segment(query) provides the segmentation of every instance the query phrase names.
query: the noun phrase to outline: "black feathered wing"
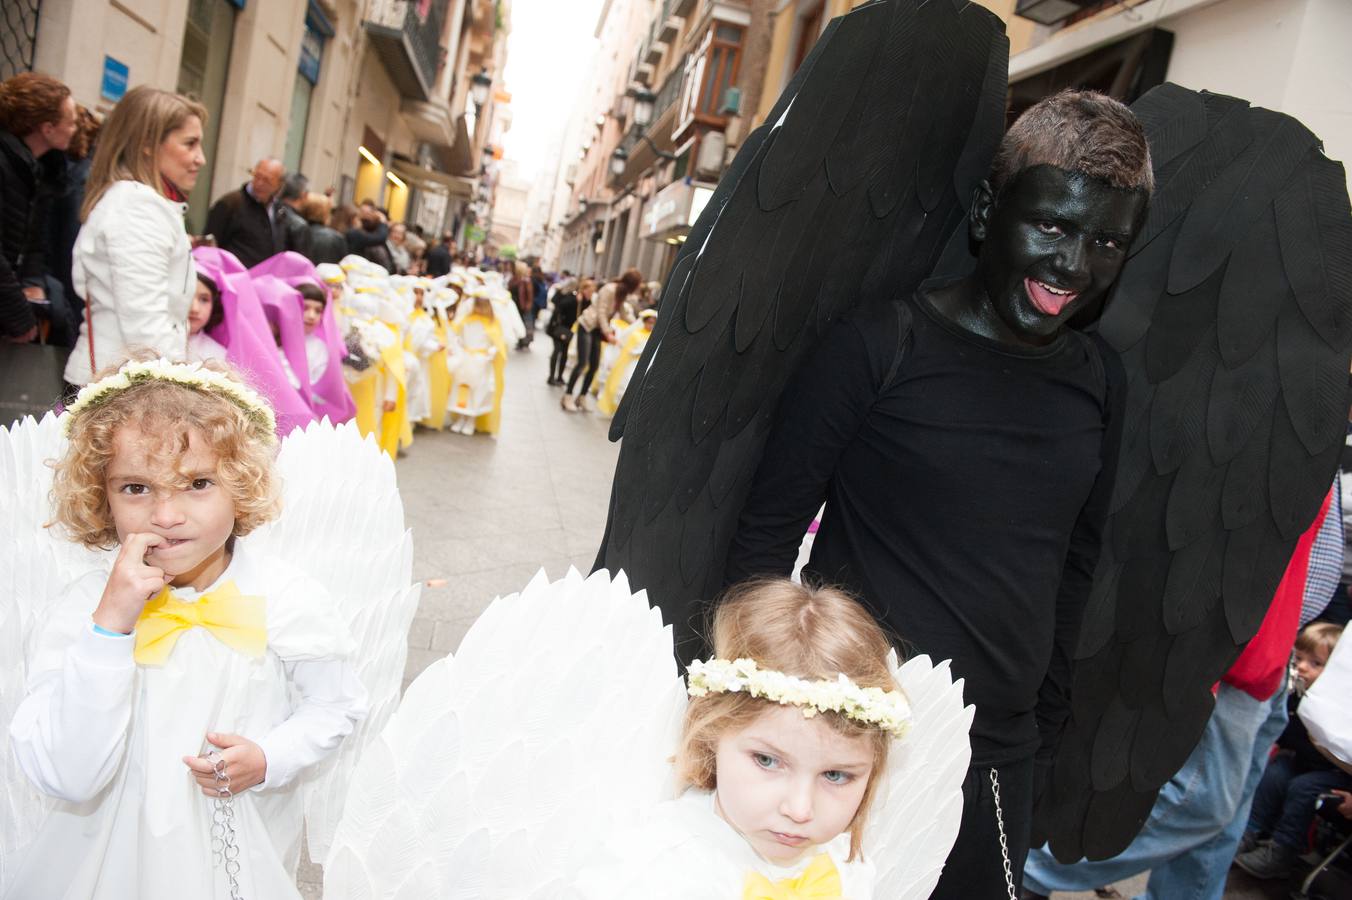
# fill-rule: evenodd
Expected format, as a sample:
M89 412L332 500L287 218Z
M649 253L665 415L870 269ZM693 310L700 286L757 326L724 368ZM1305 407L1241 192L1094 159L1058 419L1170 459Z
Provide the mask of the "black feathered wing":
M1166 83L1134 105L1150 139L1157 184L1148 217L1100 324L1101 334L1120 353L1128 378L1127 413L1113 502L1078 649L1072 691L1072 711L1047 791L1039 805L1033 845L1046 838L1060 860L1108 858L1123 850L1145 822L1159 787L1182 766L1204 730L1213 705L1211 690L1259 628L1300 534L1311 524L1329 490L1345 434L1352 335L1352 222L1342 166L1324 157L1317 138L1294 119L1233 98L1191 91Z
M856 305L906 296L931 273L985 171L1003 132L1008 48L1001 21L982 7L959 0L877 0L832 21L762 126L749 136L687 239L663 290L662 314L612 426L611 439L623 438L598 568L627 572L636 589L646 589L676 630L677 655L687 660L696 651L703 606L720 588L727 549L755 472L782 388L801 360L832 321Z

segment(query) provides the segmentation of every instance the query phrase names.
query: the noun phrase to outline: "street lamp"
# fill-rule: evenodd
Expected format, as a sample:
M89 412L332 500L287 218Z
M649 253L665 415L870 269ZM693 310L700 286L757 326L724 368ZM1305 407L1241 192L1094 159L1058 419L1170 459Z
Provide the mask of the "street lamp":
M656 95L642 86L634 86L626 94L632 101L631 117L633 125L639 132L639 139L646 142L656 156L667 163L676 160L676 155L658 148L647 133L647 129L653 118ZM617 162L612 158L611 167L613 172L618 175L623 169L616 169Z
M623 175L627 166L628 160L628 153L623 147L617 147L612 154L610 162L610 169L612 174L617 177Z
M476 107L481 107L487 102L492 84L492 78L488 75L486 67L481 67L480 71L470 78L470 97Z
M632 117L635 124L640 128L645 128L651 123L656 99L656 95L643 87L635 87L628 92L633 101Z
M586 212L588 207L588 200L584 197L579 199L578 206L578 214L583 216Z

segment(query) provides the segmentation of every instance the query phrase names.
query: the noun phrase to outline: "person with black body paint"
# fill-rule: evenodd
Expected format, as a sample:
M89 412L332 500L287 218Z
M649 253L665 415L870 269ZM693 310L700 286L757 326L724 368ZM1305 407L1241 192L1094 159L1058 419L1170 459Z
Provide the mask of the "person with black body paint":
M957 280L924 283L914 297L851 312L829 331L786 389L727 559L726 581L790 572L805 524L825 500L826 509L804 577L850 588L914 651L951 661L976 709L961 831L933 898L1005 897L1004 838L1016 889L1029 842L1034 798L1047 773L1069 708L1070 661L1097 558L1115 470L1125 384L1116 357L1100 340L1066 327L1071 318L1098 310L1121 271L1154 187L1150 158L1141 125L1123 105L1096 93L1063 92L1032 107L1004 136L989 179L978 185L971 213L971 237L980 247L975 272Z

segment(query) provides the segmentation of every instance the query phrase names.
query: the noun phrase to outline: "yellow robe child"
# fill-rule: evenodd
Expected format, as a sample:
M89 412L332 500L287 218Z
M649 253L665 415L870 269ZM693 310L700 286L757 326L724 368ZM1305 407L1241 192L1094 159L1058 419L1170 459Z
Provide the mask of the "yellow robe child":
M598 398L597 409L604 415L613 416L631 379L633 372L651 334L641 321L636 324L628 327L620 339L620 344L618 357L612 367Z
M438 431L444 429L451 384L447 358L448 326L445 315L438 309L433 309L428 315L433 319L435 338L441 347L428 357L427 362L430 415L419 423L424 426Z

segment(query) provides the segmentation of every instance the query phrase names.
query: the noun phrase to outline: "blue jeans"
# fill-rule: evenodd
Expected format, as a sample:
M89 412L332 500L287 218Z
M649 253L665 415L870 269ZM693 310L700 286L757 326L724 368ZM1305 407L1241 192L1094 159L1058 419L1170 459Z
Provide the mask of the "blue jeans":
M1250 802L1263 772L1270 749L1287 722L1284 688L1265 703L1222 683L1218 690L1215 707L1200 742L1178 773L1162 788L1144 828L1122 854L1107 860L1061 865L1044 846L1030 852L1024 870L1024 888L1047 896L1053 891L1087 891L1151 870L1144 900L1221 900L1229 866L1248 818Z
M1290 754L1280 754L1269 762L1255 795L1247 828L1256 834L1270 835L1273 841L1297 852L1303 852L1307 846L1309 829L1315 814L1315 804L1320 794L1336 789L1346 790L1352 779L1341 771L1333 768L1304 770Z

